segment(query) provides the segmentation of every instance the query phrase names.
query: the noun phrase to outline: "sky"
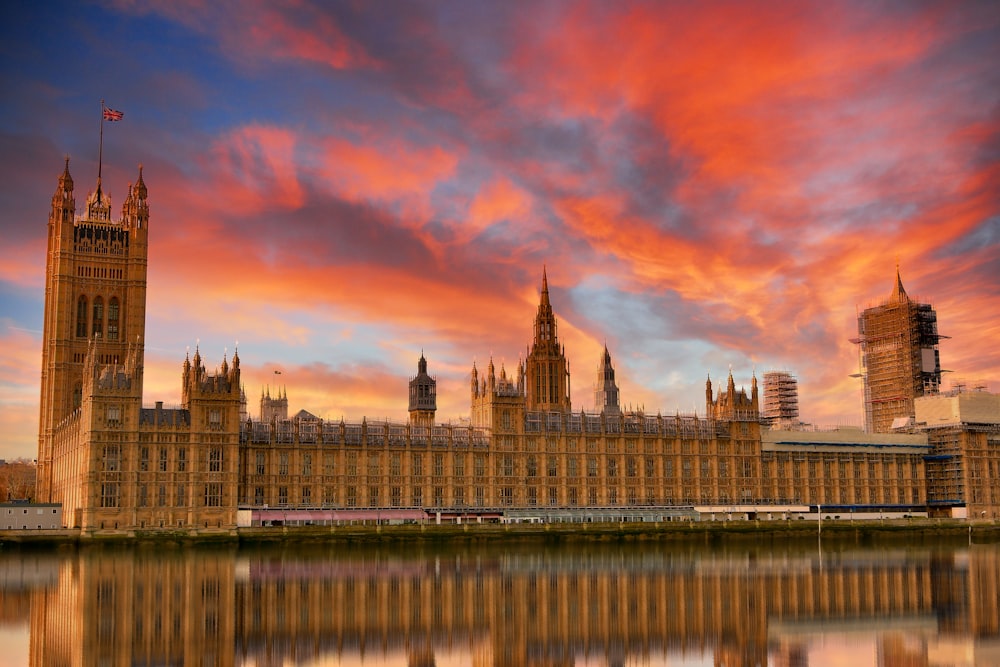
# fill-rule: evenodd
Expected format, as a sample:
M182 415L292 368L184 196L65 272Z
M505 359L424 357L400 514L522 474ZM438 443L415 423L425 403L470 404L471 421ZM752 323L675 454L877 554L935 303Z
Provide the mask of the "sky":
M798 378L801 418L816 425L863 424L855 335L858 310L889 297L898 268L908 294L937 308L946 388L956 378L1000 388L1000 6L993 2L407 2L124 1L5 3L0 11L0 83L0 459L36 454L47 216L58 177L68 155L79 209L96 183L102 99L125 118L104 126L102 185L117 211L141 163L151 208L143 403L179 404L181 363L197 347L210 371L237 350L253 416L263 390L287 392L291 413L303 408L325 419L406 419L408 383L423 352L438 383L438 420L468 416L471 365L516 368L529 343L544 268L570 366L573 410L592 409L596 372L605 343L612 354L624 407L666 414L704 412L704 379L745 386L768 370L788 370Z

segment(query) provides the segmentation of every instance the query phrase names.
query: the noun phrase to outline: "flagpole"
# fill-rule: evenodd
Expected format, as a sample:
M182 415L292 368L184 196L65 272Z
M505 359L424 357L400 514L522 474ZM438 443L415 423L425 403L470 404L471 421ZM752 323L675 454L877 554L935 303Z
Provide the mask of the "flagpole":
M103 144L103 132L104 112L105 106L103 98L100 103L102 108L101 113L100 135L99 144L99 166L97 184L97 201L100 202L101 198L101 182L102 166Z

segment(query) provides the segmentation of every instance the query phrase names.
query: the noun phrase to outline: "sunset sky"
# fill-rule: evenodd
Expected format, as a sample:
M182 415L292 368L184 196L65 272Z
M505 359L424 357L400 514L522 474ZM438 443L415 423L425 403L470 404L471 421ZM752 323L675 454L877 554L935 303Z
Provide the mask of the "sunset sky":
M334 419L405 419L408 383L422 350L438 383L438 418L444 422L468 415L471 364L515 367L530 340L543 266L571 366L574 409L592 409L597 365L605 342L616 366L623 404L651 412L703 414L705 376L749 386L751 373L783 368L798 376L802 419L817 424L862 424L855 335L857 311L890 295L897 261L908 292L938 309L946 387L956 378L1000 388L1000 9L996 2L375 2L6 2L0 13L3 103L0 107L0 459L36 455L46 229L51 196L68 154L79 208L96 182L101 99L125 117L104 127L103 182L117 212L142 163L151 206L144 403L179 404L181 362L197 345L211 370L238 346L252 415L265 385L286 387L291 408Z

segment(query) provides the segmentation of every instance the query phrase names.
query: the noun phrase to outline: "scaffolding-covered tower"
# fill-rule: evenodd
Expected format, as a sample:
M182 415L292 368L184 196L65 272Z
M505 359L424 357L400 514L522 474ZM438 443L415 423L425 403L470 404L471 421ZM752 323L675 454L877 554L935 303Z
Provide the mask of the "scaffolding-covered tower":
M799 418L797 380L789 371L769 371L764 374L764 402L763 421L772 428L779 429L792 429L798 426Z
M904 426L914 415L914 398L938 394L941 382L941 371L938 347L939 340L945 337L938 334L936 313L932 306L914 301L905 292L897 269L896 284L889 298L880 305L865 309L858 317L858 337L851 341L859 345L860 370L857 376L863 379L865 426L868 432L890 433L894 427Z

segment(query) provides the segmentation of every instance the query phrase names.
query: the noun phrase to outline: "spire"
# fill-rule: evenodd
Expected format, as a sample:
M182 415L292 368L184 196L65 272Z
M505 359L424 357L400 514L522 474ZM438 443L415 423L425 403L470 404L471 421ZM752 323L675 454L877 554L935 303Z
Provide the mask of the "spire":
M74 183L69 171L69 158L68 154L65 158L64 172L60 175L58 189L61 192L73 192Z
M549 295L547 281L547 275L545 266L543 264L543 272L541 292L541 306L550 306Z
M139 172L137 181L135 185L135 193L140 200L144 200L147 199L148 191L143 179L143 165L139 164ZM154 175L154 181L155 179L155 173Z
M896 268L896 280L893 291L889 298L889 303L902 303L908 301L909 299L901 281L898 262Z

